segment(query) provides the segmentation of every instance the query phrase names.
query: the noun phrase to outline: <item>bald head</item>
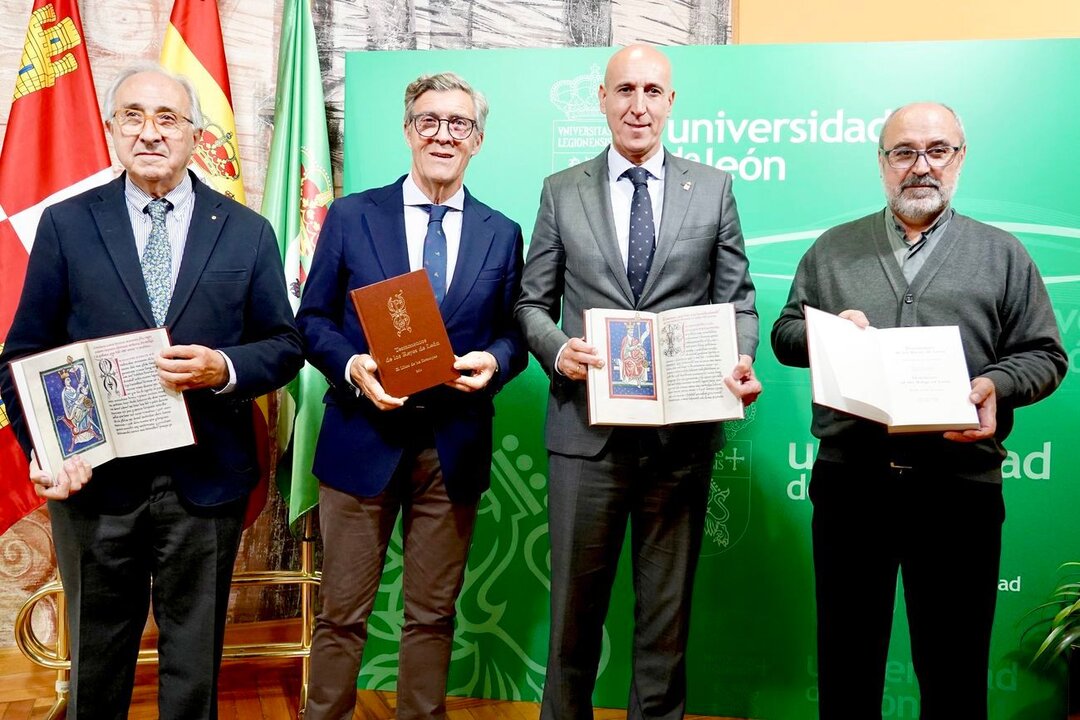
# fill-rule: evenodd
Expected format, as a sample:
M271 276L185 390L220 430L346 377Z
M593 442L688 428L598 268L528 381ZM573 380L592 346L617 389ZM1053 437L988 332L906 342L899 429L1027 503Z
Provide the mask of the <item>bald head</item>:
M647 65L653 68L658 75L662 75L666 84L670 86L671 80L671 69L670 62L667 57L653 46L641 44L634 44L618 50L609 60L606 70L604 80L605 87L612 84L613 73L617 76L626 72L628 66L643 66Z
M654 47L643 45L631 45L616 52L610 59L605 72L604 82L599 89L599 102L611 130L613 147L618 153L635 164L640 164L654 155L661 147L662 132L672 107L675 95L671 82L671 66L666 56Z
M940 127L954 131L954 136L958 141L952 144L961 146L965 144L965 137L962 123L957 113L950 107L941 103L925 102L915 102L900 107L889 114L883 126L879 139L879 148L885 149L894 147L895 142L889 142L890 132L896 125L905 125L909 123L919 123L934 122Z

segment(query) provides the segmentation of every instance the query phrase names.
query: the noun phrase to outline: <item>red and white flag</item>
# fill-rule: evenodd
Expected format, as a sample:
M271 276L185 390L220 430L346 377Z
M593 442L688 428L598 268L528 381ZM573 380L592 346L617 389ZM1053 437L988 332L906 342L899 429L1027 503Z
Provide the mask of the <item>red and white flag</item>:
M0 156L0 347L6 339L20 296L28 258L40 216L47 206L112 179L110 162L84 36L76 0L35 0L20 60L9 119ZM0 534L41 504L28 479L27 462L8 423L7 411L0 400Z

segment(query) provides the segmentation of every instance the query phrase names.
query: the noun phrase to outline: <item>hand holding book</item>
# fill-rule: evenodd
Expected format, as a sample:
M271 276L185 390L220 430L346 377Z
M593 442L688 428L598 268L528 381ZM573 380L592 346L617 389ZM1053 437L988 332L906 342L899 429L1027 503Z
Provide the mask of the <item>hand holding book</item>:
M51 500L63 500L78 492L92 478L92 466L78 454L65 460L55 477L43 470L37 460L35 451L31 451L31 456L29 466L29 479L34 485L36 494L40 497Z

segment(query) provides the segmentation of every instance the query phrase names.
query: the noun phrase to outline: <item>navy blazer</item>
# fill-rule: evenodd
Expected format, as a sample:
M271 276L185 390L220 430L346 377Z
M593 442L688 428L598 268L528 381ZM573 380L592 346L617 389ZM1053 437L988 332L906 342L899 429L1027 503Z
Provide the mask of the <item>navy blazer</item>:
M170 473L181 496L197 506L218 506L244 497L259 480L250 400L286 384L302 366L302 343L289 305L279 252L272 226L258 214L208 187L193 176L194 210L166 322L173 344L197 344L225 352L235 368L237 385L233 393L217 394L208 389L185 392L196 439L194 446L110 461L94 469L90 483L68 500L105 512L127 511L146 498L152 477ZM80 340L152 328L154 324L126 204L123 177L47 208L42 216L31 253L21 299L0 360L0 388L19 442L28 454L31 444L14 391L7 361Z
M393 184L335 200L324 222L296 321L304 338L308 360L324 374L331 386L324 398L326 407L312 470L319 481L342 491L369 498L383 491L402 458L403 450L416 435L415 418L408 408L381 412L346 381L346 365L353 355L369 352L366 340L347 292L410 271L405 229L402 178ZM494 355L500 368L484 391L467 393L443 385L417 394L409 401L423 404L432 420L435 441L448 493L455 500L473 500L489 486L495 392L525 368L528 352L512 313L519 294L524 244L520 226L465 192L461 243L452 281L440 308L455 355L461 356L476 349Z

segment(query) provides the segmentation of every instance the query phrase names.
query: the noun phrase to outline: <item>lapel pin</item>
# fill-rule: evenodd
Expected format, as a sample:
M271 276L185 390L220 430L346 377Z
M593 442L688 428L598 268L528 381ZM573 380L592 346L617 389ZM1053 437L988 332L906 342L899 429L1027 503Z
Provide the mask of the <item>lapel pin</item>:
M211 218L211 220L216 220L217 218L217 216L216 215L212 215Z
M682 184L682 189L685 191L689 191L692 185L692 182L688 181L683 183Z

